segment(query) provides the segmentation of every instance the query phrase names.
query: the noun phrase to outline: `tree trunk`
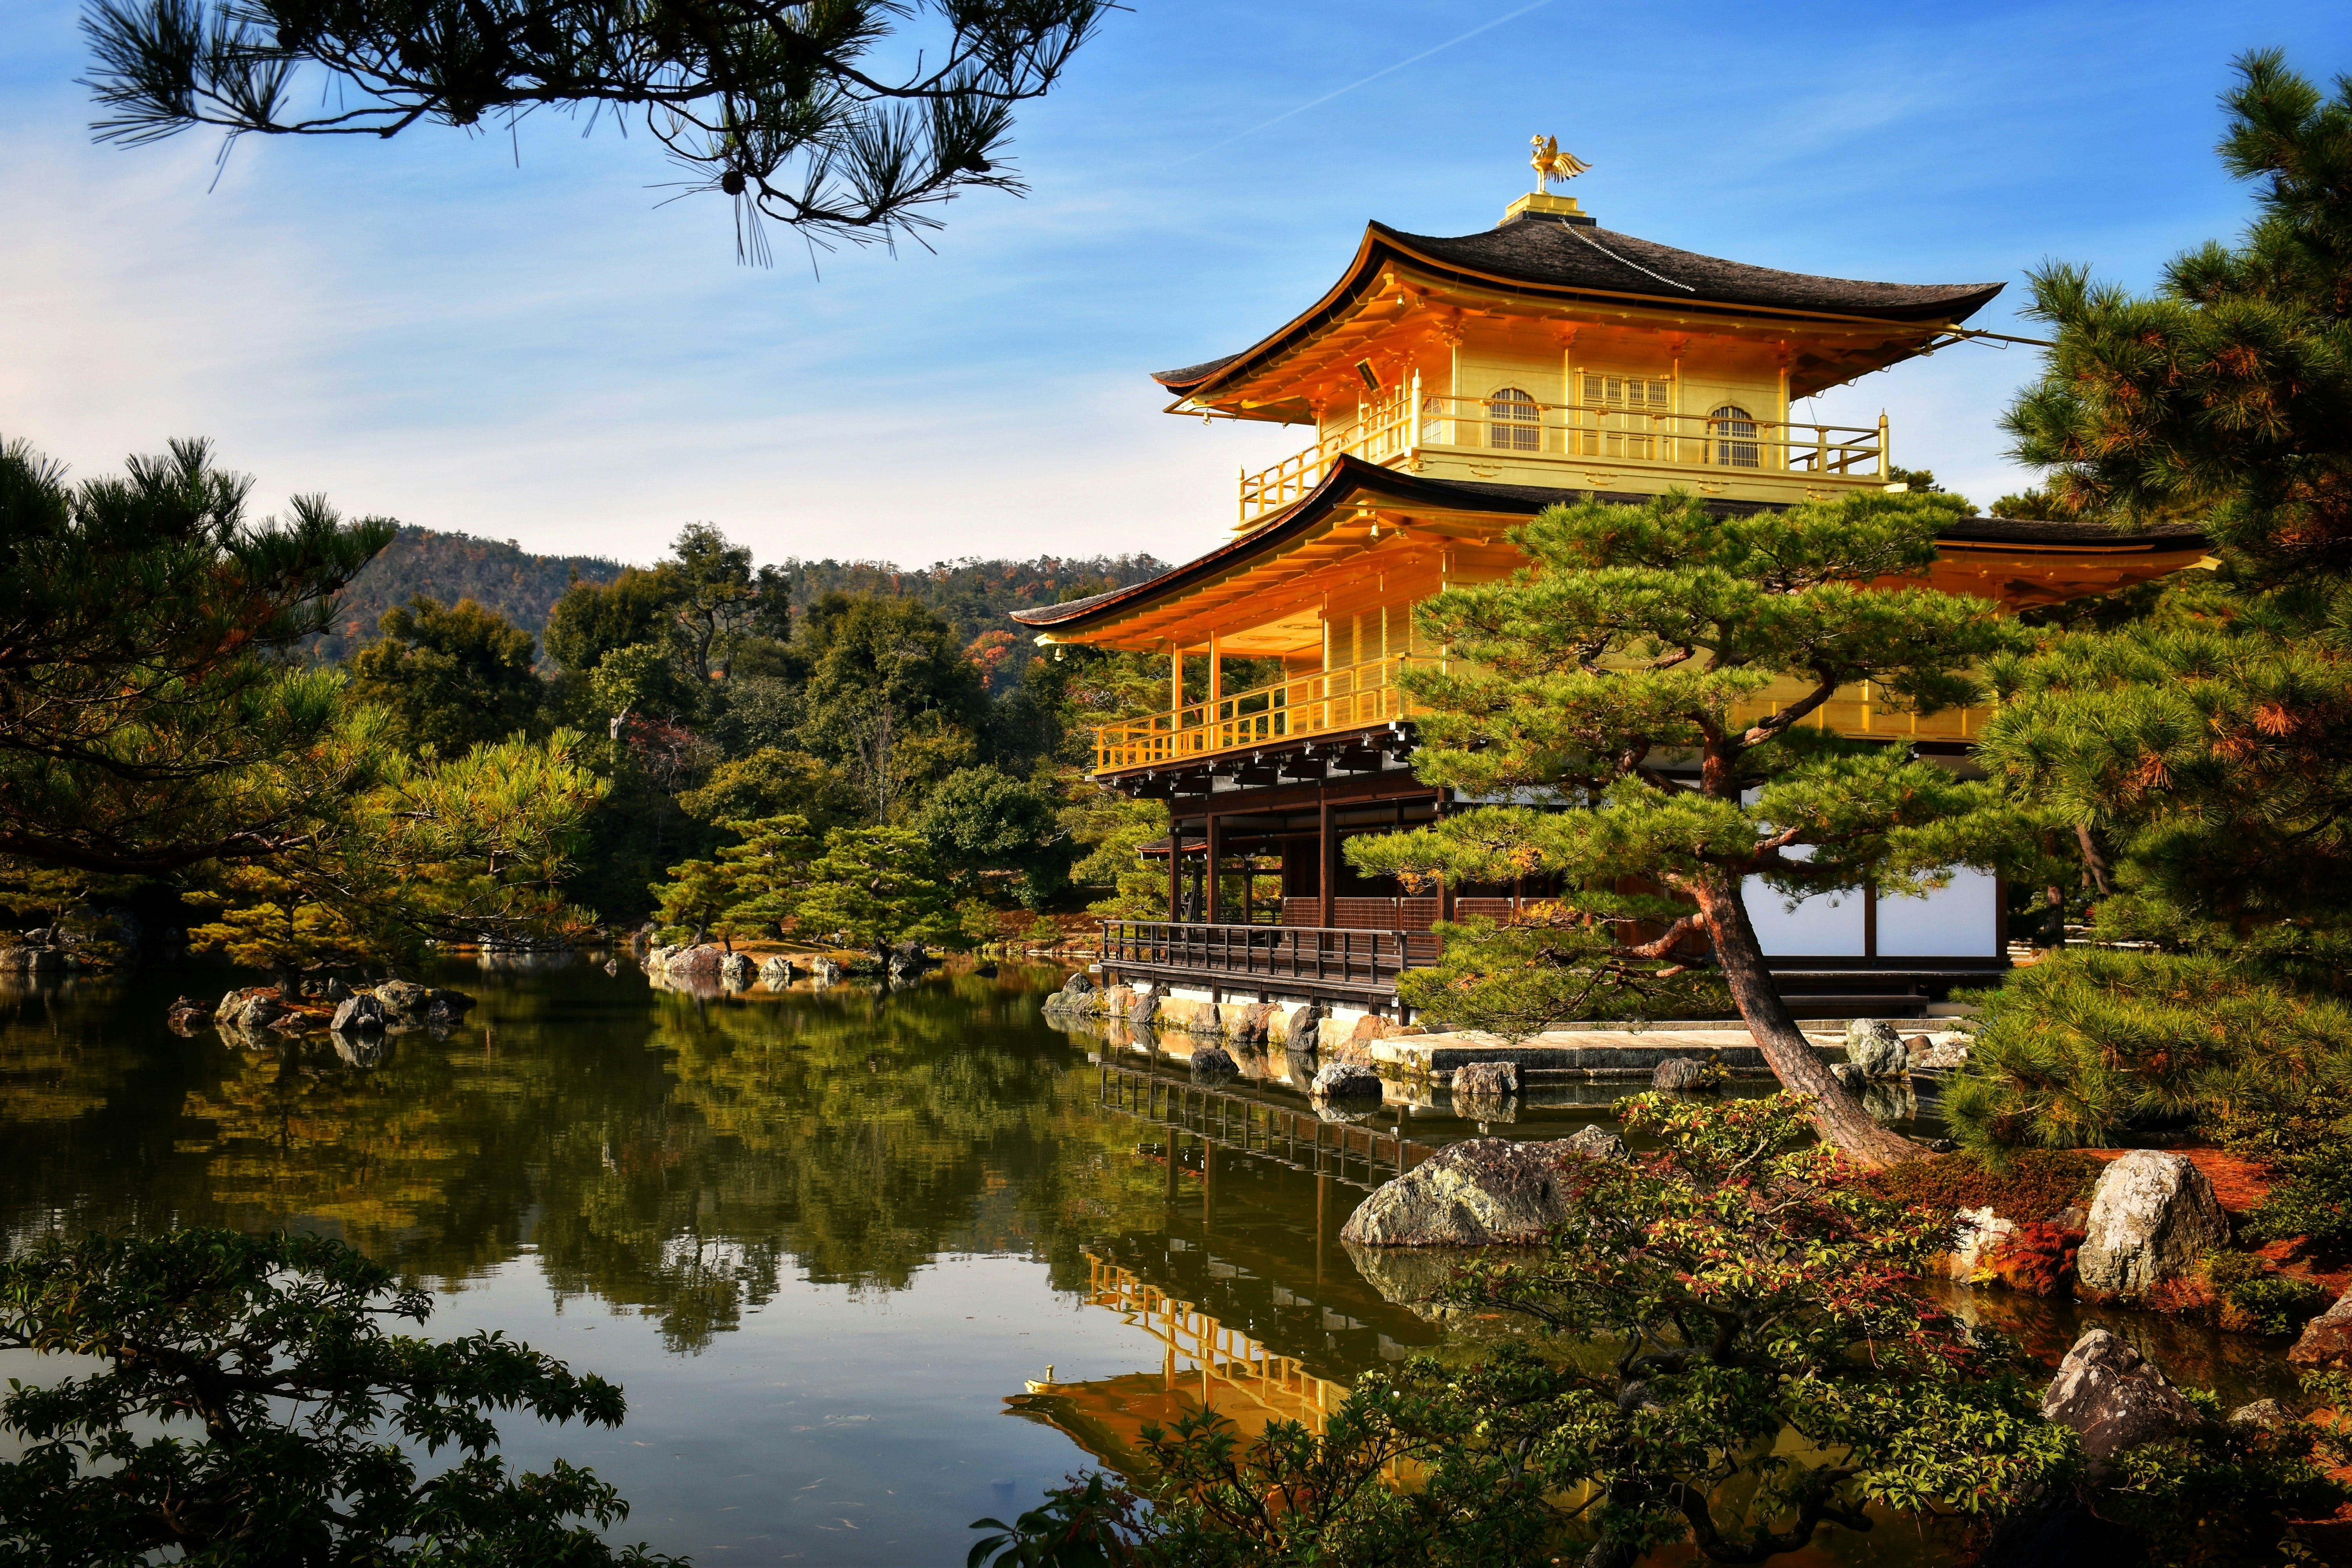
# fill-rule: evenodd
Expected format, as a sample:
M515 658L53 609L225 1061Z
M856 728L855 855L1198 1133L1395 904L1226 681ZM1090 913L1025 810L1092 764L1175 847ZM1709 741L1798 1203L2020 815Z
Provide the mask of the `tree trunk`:
M1927 1150L1878 1123L1834 1078L1801 1032L1773 984L1735 876L1714 874L1696 881L1693 889L1711 926L1715 951L1733 998L1756 1043L1782 1087L1811 1100L1811 1119L1821 1136L1863 1164L1877 1167L1926 1156Z

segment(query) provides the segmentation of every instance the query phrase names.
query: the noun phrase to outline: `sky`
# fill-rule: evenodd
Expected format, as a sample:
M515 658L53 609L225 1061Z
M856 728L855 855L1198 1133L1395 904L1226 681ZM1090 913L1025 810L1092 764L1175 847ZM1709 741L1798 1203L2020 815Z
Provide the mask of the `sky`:
M1301 429L1170 418L1149 373L1241 349L1312 302L1342 271L1370 218L1428 235L1484 229L1528 184L1528 137L1549 133L1594 166L1570 188L1606 228L1759 265L1862 279L2010 285L1971 325L2026 334L2024 274L2055 258L2144 288L2173 253L2242 229L2252 200L2212 155L2233 56L2273 45L2323 82L2352 68L2352 14L2337 0L2271 4L1677 5L1134 0L1019 119L1013 156L1033 194L959 198L929 247L812 254L778 232L772 268L739 264L730 205L715 195L666 203L677 174L646 137L544 116L486 137L421 126L396 139L246 139L219 168L209 132L137 150L93 145L76 5L0 1L0 437L25 439L86 477L182 435L212 437L226 465L255 475L257 510L320 491L346 512L646 563L689 521L713 523L757 554L897 561L1144 552L1180 561L1222 542L1233 521L1234 479L1308 444ZM1965 345L1817 398L1814 417L1863 426L1889 414L1895 457L1983 504L2032 480L2005 459L1999 414L2039 364L2035 350Z

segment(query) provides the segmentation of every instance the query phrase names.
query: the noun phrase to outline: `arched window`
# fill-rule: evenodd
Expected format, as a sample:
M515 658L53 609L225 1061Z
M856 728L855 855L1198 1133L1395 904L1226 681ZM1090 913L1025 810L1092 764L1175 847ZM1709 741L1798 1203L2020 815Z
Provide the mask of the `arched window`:
M1754 468L1759 466L1756 423L1752 416L1737 405L1726 405L1714 409L1709 416L1710 435L1715 438L1715 461L1721 466Z
M1529 393L1515 387L1506 387L1492 395L1486 405L1490 423L1490 444L1493 447L1533 452L1540 447L1540 414L1536 400Z

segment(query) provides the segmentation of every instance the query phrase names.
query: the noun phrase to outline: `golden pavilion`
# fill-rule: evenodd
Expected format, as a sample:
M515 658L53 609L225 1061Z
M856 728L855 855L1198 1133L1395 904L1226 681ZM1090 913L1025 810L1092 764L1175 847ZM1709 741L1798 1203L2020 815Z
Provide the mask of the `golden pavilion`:
M1447 585L1502 577L1521 563L1507 532L1549 505L1583 495L1632 502L1680 487L1727 516L1891 484L1894 431L1799 418L1800 401L1971 335L1963 325L2002 285L1872 282L1791 273L1704 256L1601 227L1572 198L1538 192L1514 200L1493 229L1436 237L1370 223L1349 263L1319 300L1239 352L1155 375L1176 416L1304 425L1312 434L1298 453L1238 481L1231 541L1154 580L1019 616L1041 642L1148 651L1168 659L1168 706L1097 731L1094 779L1103 786L1170 803L1165 920L1108 924L1105 972L1208 1001L1304 1000L1393 1013L1397 971L1434 954L1432 923L1460 912L1500 912L1522 889L1443 889L1425 899L1356 876L1339 852L1343 837L1412 826L1473 803L1414 779L1412 712L1395 679L1408 661L1435 657L1412 626L1412 606ZM1750 904L1785 994L1814 1014L1916 1009L1955 981L2007 965L2002 890L1990 875L1964 872L1929 899L1854 895ZM1973 517L1946 530L1930 584L2026 608L2105 592L2198 563L2206 547L2192 529L2122 536L2100 527ZM1830 729L1964 761L1982 710L1914 717L1863 688L1843 692L1817 716ZM1280 877L1281 897L1260 901L1239 872ZM1237 690L1223 677L1237 659L1263 677Z

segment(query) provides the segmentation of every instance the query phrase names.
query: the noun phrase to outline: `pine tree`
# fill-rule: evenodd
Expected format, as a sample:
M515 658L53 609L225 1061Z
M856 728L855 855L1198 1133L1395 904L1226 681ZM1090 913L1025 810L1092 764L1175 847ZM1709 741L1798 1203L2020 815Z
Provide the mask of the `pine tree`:
M1888 707L1923 713L1976 700L1975 667L2015 638L1992 603L1886 583L1921 573L1934 559L1937 525L1965 507L1949 496L1864 495L1745 518L1715 518L1696 496L1676 492L1640 506L1554 506L1512 536L1531 564L1507 581L1446 590L1418 611L1423 630L1447 655L1403 678L1422 710L1418 776L1481 795L1524 790L1549 795L1547 805L1481 807L1411 834L1353 839L1348 854L1362 871L1483 885L1542 875L1561 879L1561 925L1584 934L1542 962L1525 984L1551 985L1551 969L1625 966L1664 980L1692 962L1715 964L1780 1083L1809 1099L1821 1133L1866 1163L1916 1157L1918 1147L1874 1121L1822 1063L1775 990L1742 895L1749 878L1789 894L1916 885L1956 865L2000 865L2031 837L1991 791L1897 747L1843 742L1804 725L1841 689L1866 680ZM1799 692L1782 706L1764 698L1783 678ZM1620 894L1628 879L1661 890L1664 898ZM1507 988L1501 961L1486 973Z
M2046 468L2049 498L2063 512L2131 530L2149 521L2193 520L2207 531L2219 567L2174 585L2145 620L2056 637L1991 670L2004 704L1978 753L2018 795L2079 827L2082 844L2113 863L2116 895L2099 903L2098 931L2274 961L2305 982L2341 989L2352 976L2352 79L2328 99L2271 51L2242 58L2221 153L2232 174L2257 183L2257 219L2235 248L2210 243L2173 260L2155 295L2138 298L2065 265L2035 275L2033 311L2057 329L2045 372L2007 416L2019 458Z

